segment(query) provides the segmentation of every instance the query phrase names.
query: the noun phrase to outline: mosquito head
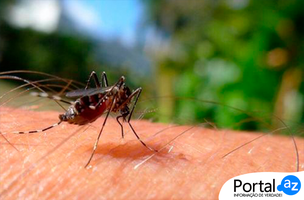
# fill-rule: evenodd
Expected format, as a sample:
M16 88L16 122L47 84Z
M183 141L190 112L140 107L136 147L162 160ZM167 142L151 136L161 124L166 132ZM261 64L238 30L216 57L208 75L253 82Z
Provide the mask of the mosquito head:
M59 117L60 121L67 121L67 118L65 114L60 114Z

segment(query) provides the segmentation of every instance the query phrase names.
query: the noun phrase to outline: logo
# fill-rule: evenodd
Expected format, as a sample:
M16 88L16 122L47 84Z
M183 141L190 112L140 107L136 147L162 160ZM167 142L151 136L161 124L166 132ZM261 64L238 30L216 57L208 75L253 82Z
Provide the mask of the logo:
M301 187L301 183L299 179L295 176L293 175L289 175L282 179L281 185L278 185L277 188L278 191L283 191L285 194L290 195L294 195L298 193L300 191Z
M290 199L304 199L304 189L301 190L301 180L304 180L304 171L290 174L291 173L272 172L267 172L251 173L242 175L232 178L225 183L222 188L219 195L220 200L251 199L283 199L281 200Z
M252 192L276 192L275 189L275 179L272 180L272 182L266 182L266 183L261 180L259 182L251 183L247 182L243 184L242 180L236 179L234 181L234 192L237 192L237 189L240 188L241 188L242 192L247 192L245 193Z

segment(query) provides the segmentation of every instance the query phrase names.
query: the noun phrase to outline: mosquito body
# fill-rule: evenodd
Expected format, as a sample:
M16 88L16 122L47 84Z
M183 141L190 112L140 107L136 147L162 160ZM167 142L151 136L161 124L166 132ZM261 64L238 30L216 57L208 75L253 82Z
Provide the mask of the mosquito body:
M68 109L64 114L59 115L60 120L67 122L71 124L84 125L92 122L99 118L103 114L107 111L116 112L120 112L124 120L126 120L126 117L130 114L128 105L130 102L129 96L132 94L128 87L123 84L120 88L116 86L110 87L103 89L98 88L91 90L90 89L81 91L82 90L72 92L67 94L67 96L72 97L76 96L74 95L83 93L84 95L76 100ZM112 102L115 102L112 109L110 110Z
M25 132L14 132L18 134L43 132L50 129L64 122L77 125L84 125L93 122L106 112L106 116L93 148L91 156L86 165L88 166L97 148L100 136L107 121L110 112L119 113L119 115L116 119L121 128L122 139L124 136L124 132L122 124L119 119L122 118L123 122L127 122L138 140L139 140L147 149L158 152L145 144L136 133L130 122L134 110L142 89L139 88L132 92L125 84L125 79L123 76L112 86L108 86L108 80L104 71L102 75L102 82L100 83L95 72L93 71L90 76L85 89L76 90L67 93L65 97L74 98L78 98L73 102L69 102L57 96L50 96L46 93L32 93L36 96L43 97L71 104L64 114L60 114L59 117L60 121L53 125L40 130L29 131ZM88 88L92 78L93 78L96 86L95 88ZM135 98L133 105L129 108L133 99Z

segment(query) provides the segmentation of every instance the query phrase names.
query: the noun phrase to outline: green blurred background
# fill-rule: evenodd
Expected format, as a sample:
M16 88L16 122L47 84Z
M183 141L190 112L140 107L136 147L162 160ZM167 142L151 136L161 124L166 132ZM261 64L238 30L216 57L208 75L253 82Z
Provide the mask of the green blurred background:
M17 70L31 70L40 71L84 82L88 79L89 73L93 70L100 74L103 70L107 72L110 83L114 83L123 74L131 88L142 87L144 92L139 106L141 110L157 108L152 118L162 122L172 122L185 124L209 121L220 127L233 127L250 130L264 130L266 121L273 127L283 126L272 116L274 115L290 124L300 124L304 122L303 109L304 25L304 1L300 0L257 1L249 0L207 0L203 1L191 0L149 0L93 0L89 1L75 0L0 0L0 71ZM244 112L239 112L226 106L231 106L261 117L262 122L258 119L251 120ZM35 75L23 75L24 78L35 79ZM4 85L1 81L3 91Z

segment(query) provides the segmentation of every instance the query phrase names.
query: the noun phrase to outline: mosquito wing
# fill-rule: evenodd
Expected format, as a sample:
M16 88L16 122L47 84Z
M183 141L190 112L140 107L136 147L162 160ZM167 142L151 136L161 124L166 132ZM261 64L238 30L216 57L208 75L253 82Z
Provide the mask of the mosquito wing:
M88 96L100 93L103 94L107 93L111 88L112 87L105 87L103 88L91 88L84 90L86 89L80 89L72 91L66 93L66 97L77 97Z

